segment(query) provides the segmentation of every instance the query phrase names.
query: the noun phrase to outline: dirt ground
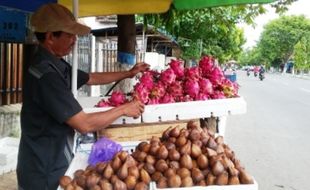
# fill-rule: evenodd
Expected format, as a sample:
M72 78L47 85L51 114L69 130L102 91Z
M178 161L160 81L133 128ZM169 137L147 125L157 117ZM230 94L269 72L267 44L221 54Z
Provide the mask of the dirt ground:
M16 173L15 171L11 171L11 172L0 175L0 190L17 190L17 184Z

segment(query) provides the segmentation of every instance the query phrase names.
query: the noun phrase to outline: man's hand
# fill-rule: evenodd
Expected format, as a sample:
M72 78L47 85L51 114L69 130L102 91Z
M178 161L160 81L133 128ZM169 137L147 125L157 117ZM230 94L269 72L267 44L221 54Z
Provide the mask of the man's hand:
M140 72L143 72L149 69L150 65L146 63L137 63L133 68L129 70L130 76L128 77L132 78L133 77Z
M144 105L141 101L135 100L134 100L130 102L122 105L123 106L124 114L125 116L137 118L138 117L144 112Z

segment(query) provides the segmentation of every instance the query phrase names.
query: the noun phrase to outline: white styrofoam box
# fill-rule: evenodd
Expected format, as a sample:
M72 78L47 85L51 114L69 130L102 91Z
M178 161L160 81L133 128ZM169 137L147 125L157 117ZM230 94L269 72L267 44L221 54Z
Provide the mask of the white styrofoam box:
M80 153L76 153L67 170L65 174L66 176L70 176L72 178L75 171L79 169L83 169L84 170L88 165L88 161L87 163L88 157L89 155L82 152L78 152ZM57 190L62 190L64 189L59 186L58 186Z
M149 105L145 106L144 114L143 112L142 117L142 121L145 123L162 122L167 121L184 120L201 118L214 116L214 117L230 115L231 114L241 114L246 112L246 101L241 97L236 98L218 99L212 100L200 101L182 102L165 104Z
M147 52L145 53L144 62L145 62L149 64L150 65L150 69L156 68L158 66L159 60L159 54L156 52Z
M217 136L218 135L225 137L226 125L227 116L221 116L219 117L218 128L218 132Z
M138 144L142 142L143 141L132 141L128 142L116 142L122 146L122 150L124 150L130 153L132 153L135 149ZM80 144L77 149L77 152L80 153L84 153L89 154L91 151L93 143L86 143L84 144Z
M151 182L150 186L150 190L258 190L258 185L254 178L254 184L250 184L234 185L225 185L221 186L217 185L205 186L196 186L190 187L172 188L157 188L155 182Z
M77 97L78 101L82 107L84 112L89 113L91 113L105 111L112 109L114 107L93 107L102 99L106 99L109 97L103 98L105 97ZM131 117L122 116L114 121L112 124L134 124L141 123L141 117L139 117L135 119Z
M123 147L123 151L124 150L131 154L132 153L136 150L134 149L143 141L132 141L128 142L117 142Z
M83 169L84 170L88 165L88 160L89 154L91 150L93 144L89 143L87 144L81 144L80 147L75 155L66 172L65 175L69 176L73 178L73 175L75 171L79 169ZM123 148L123 150L125 150L131 153L135 150L135 147L142 141L131 141L129 142L118 142ZM59 186L57 190L64 190L60 187Z
M233 98L219 99L200 101L183 102L164 104L150 105L146 105L144 112L141 117L135 119L131 117L127 117L123 116L114 121L113 124L128 124L149 123L170 121L195 119L207 117L217 117L237 114L241 114L246 113L246 103L243 97L239 97L237 98ZM106 111L113 108L111 107L104 107L98 108L93 106L97 103L103 98L101 97L86 97L78 99L84 109L84 111L87 113ZM88 101L87 98L91 98Z
M18 138L6 137L1 139L0 140L0 174L8 172L16 169L17 161L18 150L19 144L19 140Z
M98 97L98 96L96 97L77 97L77 101L78 101L82 108L91 108L95 106L102 98L103 100L103 97Z
M130 117L122 116L120 117L113 122L112 124L134 124L141 123L141 117L136 118ZM84 112L89 113L100 112L109 110L113 108L113 107L96 107L92 108L83 108Z

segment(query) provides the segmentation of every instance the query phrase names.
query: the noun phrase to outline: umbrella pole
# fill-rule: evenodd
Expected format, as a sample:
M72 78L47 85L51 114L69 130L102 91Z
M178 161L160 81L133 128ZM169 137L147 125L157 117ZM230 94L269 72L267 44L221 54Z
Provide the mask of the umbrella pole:
M75 43L73 48L72 57L73 55L72 71L71 88L72 94L73 92L74 97L77 97L77 76L78 62L77 57L78 59L78 43ZM76 19L78 18L78 0L73 0L73 13Z

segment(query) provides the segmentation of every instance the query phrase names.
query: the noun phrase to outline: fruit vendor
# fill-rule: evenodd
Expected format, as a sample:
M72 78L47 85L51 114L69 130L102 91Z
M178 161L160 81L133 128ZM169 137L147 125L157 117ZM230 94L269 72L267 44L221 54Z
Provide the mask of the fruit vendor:
M84 35L90 33L90 28L77 22L71 12L66 8L57 4L46 4L39 8L31 17L31 23L39 43L36 48L29 67L25 70L23 92L23 103L21 115L21 126L22 130L18 158L17 175L19 190L53 190L57 189L59 179L65 172L68 168L73 156L72 149L74 130L83 134L99 130L109 125L120 116L139 117L144 110L144 104L137 100L134 100L105 112L89 113L84 113L71 91L71 66L61 58L68 55L77 39L76 35ZM82 71L78 70L78 88L85 84L94 85L105 84L127 78L132 78L138 73L146 70L150 66L144 63L138 63L132 69L128 71L108 73L86 73Z

